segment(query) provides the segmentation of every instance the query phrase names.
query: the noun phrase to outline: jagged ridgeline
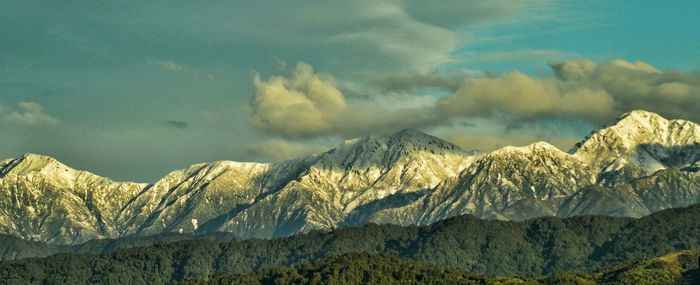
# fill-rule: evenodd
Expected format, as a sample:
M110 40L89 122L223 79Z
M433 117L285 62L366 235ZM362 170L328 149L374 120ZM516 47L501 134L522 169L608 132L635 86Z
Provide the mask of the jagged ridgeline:
M201 234L211 232L230 232L241 238L266 238L281 237L313 230L329 230L345 226L358 226L369 222L382 224L421 225L464 214L472 214L482 218L517 221L542 216L566 217L595 214L615 216L640 217L664 209L686 206L700 202L700 126L686 120L667 120L653 113L634 110L594 132L567 153L541 141L524 147L508 147L486 154L470 153L438 138L413 130L406 130L389 135L369 136L348 141L322 154L276 163L246 163L227 161L197 164L170 173L152 184L117 182L83 171L75 170L50 157L30 154L0 162L0 232L29 240L61 245L79 244L93 239L151 235L169 233Z
M10 284L22 284L30 282L37 284L167 284L190 279L203 279L218 273L228 276L239 274L262 279L286 270L289 274L277 277L291 278L314 277L314 271L320 271L320 278L358 278L352 274L367 272L367 262L374 263L368 277L404 276L411 279L419 275L428 280L462 278L466 281L493 280L490 276L519 276L524 279L553 274L550 284L571 284L572 279L592 282L616 280L640 280L638 284L658 284L640 281L673 279L692 269L697 275L696 257L692 251L681 258L677 255L660 259L667 262L634 263L640 260L700 246L700 204L689 207L665 210L639 219L598 216L583 216L568 218L545 217L521 222L484 220L471 216L459 216L424 226L368 225L358 228L345 228L330 232L315 232L268 240L251 239L222 241L225 236L179 241L163 239L152 246L114 250L108 245L119 246L109 242L90 245L91 254L59 254L40 259L25 259L0 263L0 280ZM391 255L411 260L364 260L364 258L345 260L343 256L352 253ZM322 272L327 265L340 270L332 276ZM297 269L275 269L274 268L294 265ZM86 252L82 246L75 246L72 250ZM338 262L355 266L338 268ZM623 267L607 268L621 262ZM480 272L471 275L464 272Z

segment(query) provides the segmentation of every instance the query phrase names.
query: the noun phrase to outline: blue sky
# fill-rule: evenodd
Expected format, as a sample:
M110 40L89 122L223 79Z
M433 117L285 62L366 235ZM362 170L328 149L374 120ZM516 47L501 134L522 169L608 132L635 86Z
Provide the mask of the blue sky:
M415 127L470 149L490 150L500 146L546 140L565 149L601 124L632 108L648 109L668 117L698 120L700 52L700 4L696 1L446 1L429 2L410 0L353 1L116 1L8 1L0 2L0 98L0 158L11 158L29 152L51 155L72 166L122 180L151 181L172 170L197 162L217 160L266 161L285 159L322 151L348 138Z

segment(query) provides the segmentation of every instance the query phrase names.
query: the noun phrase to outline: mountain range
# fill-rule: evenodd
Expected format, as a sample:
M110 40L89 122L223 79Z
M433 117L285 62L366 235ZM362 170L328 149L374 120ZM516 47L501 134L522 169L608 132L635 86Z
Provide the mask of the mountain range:
M287 236L298 233L371 223L407 225L422 225L465 214L471 214L481 218L518 221L543 216L567 217L585 215L640 217L665 209L692 205L700 201L700 125L686 120L668 120L656 114L644 111L632 111L593 132L567 153L543 141L522 147L507 147L485 154L467 152L450 143L410 128L390 135L372 135L348 141L324 153L276 163L249 163L226 161L196 164L170 173L151 184L113 181L86 171L75 170L50 157L33 154L0 161L0 232L27 240L63 245L79 244L93 239L145 236L171 232L186 233L230 232L241 238L269 238Z

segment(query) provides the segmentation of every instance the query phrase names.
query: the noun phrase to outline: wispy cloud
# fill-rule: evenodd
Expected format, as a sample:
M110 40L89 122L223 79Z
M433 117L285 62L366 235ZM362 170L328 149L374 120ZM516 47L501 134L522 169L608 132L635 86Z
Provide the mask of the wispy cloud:
M13 109L6 107L0 105L0 118L5 121L18 124L30 126L47 125L57 125L60 121L47 113L42 105L34 102L25 101L17 102L17 108Z
M489 63L493 62L516 61L528 60L529 61L537 61L550 60L563 57L578 57L576 54L557 50L537 49L520 49L522 50L506 51L488 52L476 53L471 56L467 56L463 58L466 62L475 63Z

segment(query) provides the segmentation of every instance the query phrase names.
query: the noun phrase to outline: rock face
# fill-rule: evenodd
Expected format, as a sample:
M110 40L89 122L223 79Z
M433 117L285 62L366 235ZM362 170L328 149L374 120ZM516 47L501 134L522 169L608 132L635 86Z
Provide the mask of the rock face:
M56 243L80 243L91 239L116 236L120 233L114 222L120 210L127 204L129 200L143 190L148 185L128 182L116 182L85 171L77 171L49 157L31 154L27 154L19 158L5 161L0 172L0 232L14 235L29 240Z
M639 110L624 114L613 124L602 128L576 145L572 151L576 157L589 164L592 168L599 184L610 186L644 176L650 175L659 170L671 168L679 169L697 167L697 163L700 159L700 126L692 122L683 120L667 120L656 114Z
M471 214L490 219L522 220L542 216L566 217L592 214L639 217L664 209L685 206L700 202L700 129L696 123L680 120L668 120L649 112L633 111L593 133L567 154L542 141L523 147L508 147L483 155L474 155L442 140L411 129L388 135L370 136L348 141L324 153L300 159L274 163L245 163L226 161L198 164L172 172L152 184L117 182L83 171L74 170L50 157L28 154L19 158L0 161L0 232L30 240L62 244L77 244L91 239L150 235L169 232L196 233L227 231L244 238L266 238L284 236L316 229L324 230L367 223L425 224L462 214Z
M455 176L468 165L472 158L456 146L418 131L409 129L387 136L370 136L345 142L336 148L322 154L295 180L289 183L276 192L261 199L256 203L222 225L218 230L231 231L242 237L262 237L281 236L316 229L331 229L342 223L361 224L361 217L376 209L367 206L377 201L385 201L384 207L395 207L401 203L389 197L407 195L432 188L445 179Z

